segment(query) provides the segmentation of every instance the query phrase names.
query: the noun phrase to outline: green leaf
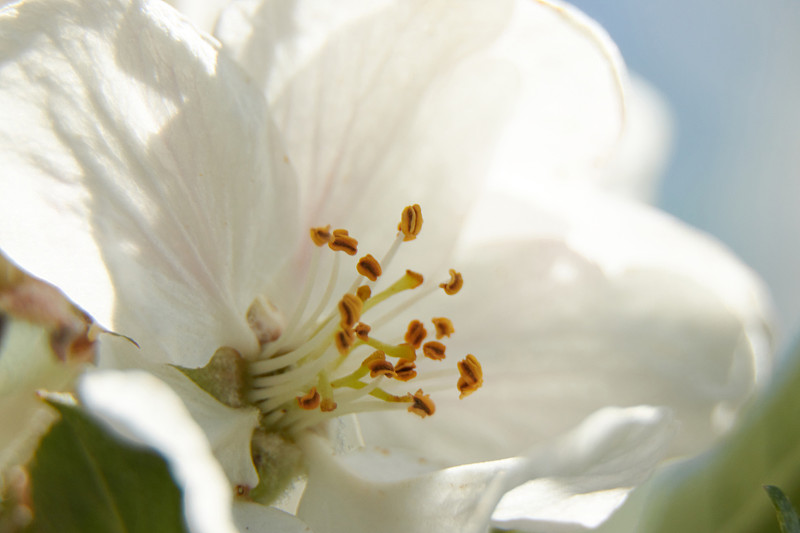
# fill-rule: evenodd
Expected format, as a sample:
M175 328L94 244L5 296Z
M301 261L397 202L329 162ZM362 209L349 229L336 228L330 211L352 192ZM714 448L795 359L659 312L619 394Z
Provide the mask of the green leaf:
M182 494L172 478L163 458L151 450L134 446L112 436L98 423L78 407L52 401L47 401L61 413L61 418L43 439L31 464L31 474L34 520L32 526L33 532L86 533L119 533L186 532L182 514Z
M800 533L800 519L790 501L781 489L775 486L767 485L764 487L774 506L778 515L778 520L782 533Z

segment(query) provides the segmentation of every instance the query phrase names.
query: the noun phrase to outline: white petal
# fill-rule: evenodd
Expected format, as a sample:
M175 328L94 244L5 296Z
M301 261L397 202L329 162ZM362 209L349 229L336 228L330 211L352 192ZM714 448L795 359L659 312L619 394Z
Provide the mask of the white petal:
M191 20L195 24L197 28L206 32L212 33L214 29L221 11L230 3L230 0L205 0L201 1L191 0L168 0L168 3L172 5Z
M399 209L411 203L421 203L427 224L442 237L434 246L431 241L414 243L421 258L440 258L447 248L467 206L477 191L503 126L509 131L505 158L532 175L560 174L595 165L600 153L605 157L618 138L622 117L617 53L589 22L542 2L369 2L336 4L334 18L327 18L331 8L319 2L238 2L224 16L218 34L264 86L288 144L288 151L306 188L305 212L310 214L309 224L329 223L346 226L374 253L380 253L378 231L391 236ZM503 124L523 108L528 124ZM529 140L543 138L541 147Z
M577 10L557 0L516 0L514 13L501 37L488 52L490 58L514 64L520 79L520 90L508 122L505 126L491 168L492 180L503 180L520 176L530 180L596 180L598 171L604 167L613 155L621 134L625 117L623 98L624 68L616 47L602 28Z
M309 482L297 514L313 528L333 533L379 531L389 533L397 531L434 532L485 532L496 504L507 491L530 479L557 474L584 479L594 490L616 487L617 482L643 478L663 455L671 433L669 417L657 409L642 407L627 410L609 409L596 414L566 437L531 450L528 456L460 466L441 470L436 463L396 450L369 448L338 457L322 439L312 436L303 443L309 466ZM505 507L497 523L526 520L533 515L524 513L512 502ZM534 508L534 502L527 501L527 507ZM415 436L424 441L424 433Z
M217 53L216 42L204 37L171 8L157 1L48 0L15 4L0 13L0 165L5 169L0 184L0 242L5 252L21 266L56 285L103 324L138 340L146 356L161 356L190 367L203 365L221 344L247 352L256 345L243 317L268 275L279 268L292 242L294 187L261 96L249 86L234 64Z
M232 485L244 485L254 488L258 483L258 476L253 465L250 445L253 431L259 424L259 411L253 407L233 409L223 404L197 386L183 374L172 368L161 367L155 374L167 383L180 398L193 418L205 433L215 456L220 463Z
M310 435L303 444L309 469L309 480L297 515L315 530L330 533L365 533L377 531L388 533L413 531L417 533L437 532L482 533L486 531L492 509L505 491L526 479L527 460L518 458L436 471L436 466L423 460L386 450L364 450L339 458L325 441Z
M232 491L222 470L214 458L203 432L193 420L182 403L169 386L145 372L133 371L103 371L86 374L79 385L80 397L90 411L108 422L124 436L153 447L164 456L176 481L182 489L185 517L192 532L235 532L231 510Z
M262 533L266 531L270 533L311 533L311 529L293 516L277 509L251 502L235 501L233 508L235 523L240 533L253 532Z
M508 492L499 503L492 516L492 524L503 529L556 532L579 531L594 527L605 521L626 499L630 489L646 480L665 455L674 430L670 417L664 411L645 406L624 409L606 408L594 413L553 447L560 458L554 462L562 465L564 475L533 480Z
M681 425L672 454L698 453L731 424L736 411L767 373L770 355L764 292L757 278L716 243L645 207L606 195L540 188L485 198L465 232L465 244L455 262L464 273L465 285L444 314L453 320L456 332L447 342L449 355L458 358L473 352L483 364L484 386L467 399L456 400L455 379L436 397L437 414L424 421L396 414L360 416L365 441L384 446L391 444L420 448L414 436L426 432L425 446L441 458L458 462L486 460L516 454L529 443L545 440L562 433L601 406L659 405L671 407Z

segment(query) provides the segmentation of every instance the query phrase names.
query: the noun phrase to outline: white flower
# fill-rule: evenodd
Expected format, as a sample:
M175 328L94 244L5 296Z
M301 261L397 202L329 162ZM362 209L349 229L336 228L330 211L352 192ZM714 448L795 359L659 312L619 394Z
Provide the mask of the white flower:
M0 214L0 245L11 260L59 287L103 325L137 341L101 336L101 367L145 369L170 384L206 435L232 486L245 495L259 483L249 449L254 428L261 426L253 446L264 478L289 478L297 443L309 478L297 515L317 531L485 531L489 524L517 528L590 527L604 520L661 459L699 451L728 423L764 366L766 334L760 288L749 272L715 244L645 207L601 193L585 182L602 175L622 128L621 68L613 47L591 22L561 4L515 1L358 2L321 7L318 2L235 3L217 25L226 49L158 1L41 0L16 3L0 12ZM388 252L374 295L411 268L438 282L452 265L464 273L464 290L451 298L438 291L408 307L392 295L384 321L363 303L371 340L401 341L411 318L448 317L455 326L445 361L418 361L419 378L436 403L436 414L421 420L406 412L434 410L415 384L366 377L349 392L347 375L370 353L335 347L339 317L335 306L357 275L353 265L335 266L341 253L313 246L307 230L330 223L358 238L359 256ZM156 438L163 425L136 421L159 416L153 401L129 402L137 387L116 373L83 386L83 401L176 458L175 448ZM171 366L203 367L218 350L243 356L254 379L243 407L235 391L224 406ZM414 242L394 240L400 212L421 203L426 226ZM243 502L236 507L239 525L268 528L266 510ZM312 319L334 313L319 337L293 315L307 301ZM374 411L360 418L366 447L349 421L318 424L351 411ZM311 314L327 287L332 291L331 305ZM448 390L431 391L442 373ZM164 389L148 380L141 394ZM286 531L306 528L291 519ZM273 440L278 429L292 442Z

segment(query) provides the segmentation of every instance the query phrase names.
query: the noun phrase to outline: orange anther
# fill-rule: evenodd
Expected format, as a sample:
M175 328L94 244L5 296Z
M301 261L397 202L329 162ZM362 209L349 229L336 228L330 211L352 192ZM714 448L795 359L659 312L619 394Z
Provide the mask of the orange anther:
M341 355L346 355L355 342L356 338L354 331L350 329L344 330L341 329L336 332L335 337L335 342L337 349Z
M445 345L437 341L429 341L424 344L422 348L425 356L433 360L443 360L445 357Z
M358 287L356 291L356 295L363 301L361 302L366 302L371 296L371 290L369 286L365 285Z
M395 373L398 380L403 381L409 381L417 376L416 367L415 363L407 359L399 359L397 363L394 368Z
M340 324L343 329L352 329L358 321L361 315L363 308L363 301L355 295L348 293L343 296L338 305L340 316Z
M368 254L359 260L356 267L358 272L363 276L374 282L383 273L379 262L370 254Z
M435 405L428 394L423 394L422 388L418 390L413 396L409 394L412 404L408 409L409 412L419 415L421 417L432 416L435 412Z
M439 286L444 289L445 293L449 295L453 295L460 291L463 285L463 278L461 274L451 268L449 271L451 277L449 281L445 283L440 284Z
M361 322L355 325L354 330L356 336L361 340L365 342L369 339L369 333L371 330L370 326Z
M310 235L313 242L316 246L322 246L329 243L331 241L332 235L330 231L330 225L324 227L310 228Z
M452 322L448 318L442 317L432 319L436 332L436 338L440 339L444 337L449 337L455 331Z
M305 410L311 410L315 409L319 406L321 399L320 395L317 391L316 387L312 387L307 394L296 398L298 403L299 407Z
M474 355L468 354L466 358L457 364L460 375L457 385L457 387L460 392L460 398L464 398L472 393L482 386L483 382L482 369L480 364Z
M414 320L409 323L407 331L405 335L404 340L415 349L419 348L427 335L428 334L421 321Z
M331 249L335 251L343 251L349 255L354 256L357 252L358 241L348 234L347 230L337 229L332 232L332 238L328 244Z
M423 221L420 207L417 203L412 206L409 206L404 209L401 215L401 220L398 226L398 230L404 234L403 240L406 241L414 240L419 233L420 233Z

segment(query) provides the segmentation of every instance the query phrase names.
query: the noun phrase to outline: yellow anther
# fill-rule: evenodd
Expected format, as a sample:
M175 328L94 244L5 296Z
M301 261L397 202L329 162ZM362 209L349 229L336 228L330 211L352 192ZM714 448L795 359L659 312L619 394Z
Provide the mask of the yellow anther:
M445 345L437 341L429 341L422 346L423 354L427 357L433 360L443 360L445 357Z
M445 283L440 284L439 286L444 289L445 293L449 295L453 295L460 291L463 285L463 278L461 274L450 268L449 272L451 277L449 281Z
M427 335L427 331L421 321L414 320L409 323L407 331L405 335L404 340L415 349L419 348Z
M455 331L452 322L448 318L442 317L438 317L432 319L436 332L436 338L440 339L444 337L449 337Z
M371 331L371 327L368 325L360 322L354 326L354 331L356 336L365 343L369 338L369 332Z
M404 381L409 381L417 376L416 367L415 363L413 361L406 359L400 359L394 367L395 376L397 380Z
M336 332L335 337L335 342L337 349L341 355L346 355L355 342L356 338L354 331L352 329L342 330L341 329Z
M312 240L315 245L320 247L323 246L331 241L332 235L330 231L330 225L324 227L310 228L310 235Z
M370 254L368 254L359 260L356 267L358 272L363 276L374 282L383 273L379 262Z
M422 388L418 390L413 396L409 394L409 396L412 402L412 405L408 407L408 412L416 414L423 418L427 416L432 416L435 412L435 405L428 394L423 394Z
M356 291L356 295L363 301L361 302L366 302L371 296L371 289L368 285L364 285L359 287Z
M414 240L421 230L423 220L420 207L417 203L412 206L407 206L403 211L401 215L401 220L398 226L398 230L404 234L403 240L406 241Z
M338 305L340 316L340 324L343 329L352 329L360 319L363 308L363 301L355 295L348 293L343 296Z
M457 364L460 375L457 385L458 390L460 391L460 399L466 397L481 387L483 383L482 370L481 366L476 357L469 353L466 358Z
M296 398L299 407L305 410L312 410L317 408L320 404L321 399L320 395L317 390L316 387L312 387L306 395L300 396Z
M349 255L354 256L357 252L358 241L348 234L347 230L337 229L332 232L332 238L328 244L331 249L335 251L343 251Z

